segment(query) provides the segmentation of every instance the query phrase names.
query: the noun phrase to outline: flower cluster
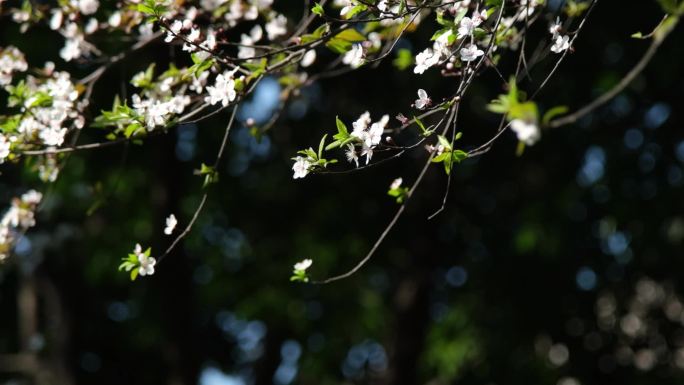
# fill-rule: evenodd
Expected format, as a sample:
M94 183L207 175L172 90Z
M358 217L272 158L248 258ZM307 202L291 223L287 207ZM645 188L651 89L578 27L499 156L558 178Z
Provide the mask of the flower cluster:
M110 13L107 19L98 19L100 4L99 0L71 0L59 2L60 6L53 8L49 14L49 20L48 24L51 29L60 33L65 38L65 44L60 51L60 57L67 62L79 59L84 59L93 54L99 54L99 50L87 39L100 30L112 30L123 28L129 31L133 27L141 24L142 19L140 14L128 8L122 8ZM140 37L151 35L150 26L140 25Z
M437 32L433 38L434 42L432 47L424 50L415 56L415 62L414 73L418 74L422 74L429 68L437 65L446 62L449 69L474 61L484 55L484 51L477 46L475 34L478 32L478 28L487 18L488 14L487 10L478 11L476 9L470 17L466 16L468 9L466 2L458 2L450 9L455 15L453 21L448 19L448 15L440 14L438 21L447 27ZM460 64L451 49L456 45L461 46L459 51Z
M0 221L0 263L7 259L12 248L17 240L26 230L35 225L35 209L42 199L42 194L34 190L30 190L18 198L13 199L10 207Z
M0 50L0 86L5 86L11 83L14 72L24 72L28 69L28 65L22 52L15 47L10 46Z
M208 86L207 91L209 95L205 98L206 102L212 105L220 104L225 107L231 102L235 100L237 96L236 86L237 82L234 78L238 68L231 71L227 71L221 74L217 75L213 86ZM243 77L239 79L240 84L244 79Z
M183 51L192 52L197 52L197 57L203 60L208 59L217 46L216 34L212 28L207 29L203 38L199 28L194 27L192 19L187 18L182 21L176 20L170 25L166 35L165 42L169 43L180 37L184 42L182 48Z
M151 256L151 247L144 250L140 244L136 244L132 253L129 253L127 257L122 259L122 262L119 267L120 271L124 270L130 273L130 279L135 280L139 274L139 276L152 276L155 272L155 266L157 262L155 258Z
M116 101L111 111L105 111L95 119L95 125L102 127L115 127L114 135L120 133L128 138L140 135L164 127L174 118L183 113L192 102L193 94L202 94L205 90L207 79L209 75L209 71L196 72L189 68L178 69L173 66L155 78L155 65L150 65L147 69L136 74L130 83L141 90L131 96L131 108L126 104L122 105Z
M356 138L356 140L348 144L347 159L354 162L358 168L358 154L366 157L366 163L369 163L373 154L373 150L380 144L384 130L389 121L389 115L385 115L378 121L372 123L370 114L367 110L352 124L353 130L350 134L352 138Z
M549 28L549 31L552 35L552 39L553 43L551 47L551 51L555 53L560 53L570 48L570 37L566 35L561 35L562 26L558 18L555 23Z
M87 105L86 101L80 99L80 94L70 77L69 72L60 72L54 71L54 64L48 62L44 68L39 70L39 76L30 75L20 81L4 85L4 89L9 93L8 106L17 113L0 117L0 163L11 157L15 149L22 150L38 147L59 147L64 143L65 137L71 130L84 128L85 123L84 110ZM12 55L18 55L18 51L13 50ZM46 179L54 179L53 175Z

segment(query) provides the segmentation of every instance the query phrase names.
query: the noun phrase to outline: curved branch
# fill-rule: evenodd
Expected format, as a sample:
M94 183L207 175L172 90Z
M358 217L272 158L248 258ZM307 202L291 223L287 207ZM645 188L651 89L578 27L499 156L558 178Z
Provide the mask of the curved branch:
M614 87L597 98L585 106L575 112L560 118L553 120L546 125L550 128L556 128L565 125L574 123L611 100L615 97L631 84L635 79L648 65L655 55L665 39L674 28L669 28L664 31L662 35L656 35L653 39L651 44L648 49L637 63Z

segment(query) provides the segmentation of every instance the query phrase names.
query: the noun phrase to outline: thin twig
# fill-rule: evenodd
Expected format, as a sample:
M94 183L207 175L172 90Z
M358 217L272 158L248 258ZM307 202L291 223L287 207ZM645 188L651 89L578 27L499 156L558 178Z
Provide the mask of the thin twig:
M205 192L190 221L183 231L178 235L162 255L157 260L159 264L176 246L180 241L188 235L204 207L208 196L208 192ZM226 127L220 147L213 165L214 168L217 168L224 153L228 140L231 129L233 125L238 107L238 105L235 105L228 123Z
M657 36L653 38L650 46L638 62L615 86L585 106L575 112L557 119L553 120L546 125L550 128L556 128L565 125L574 123L583 117L591 113L595 110L611 100L631 84L634 80L648 65L655 55L665 39L673 29L668 29L663 32L663 35Z

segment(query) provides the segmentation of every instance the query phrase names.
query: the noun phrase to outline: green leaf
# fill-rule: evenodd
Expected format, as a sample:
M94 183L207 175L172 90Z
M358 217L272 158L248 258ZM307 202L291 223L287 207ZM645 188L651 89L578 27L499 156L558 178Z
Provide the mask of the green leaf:
M360 33L356 29L351 28L344 30L334 36L331 40L326 43L326 47L337 53L342 54L348 52L351 48L353 43L361 42L366 40L366 37Z
M441 145L444 146L445 149L451 150L451 144L444 136L440 135L438 135L438 140Z
M468 153L461 150L456 150L452 152L452 158L455 162L459 163L467 158L468 158Z
M294 269L293 274L290 278L291 283L292 282L301 282L305 283L309 281L306 271L302 270L295 270Z
M133 123L128 125L124 131L124 137L129 138L136 134L138 130L142 129L142 125L139 123Z
M199 175L204 176L203 188L211 184L218 182L219 178L219 175L215 168L202 163L199 171Z
M569 108L566 106L557 106L555 107L550 109L543 115L542 122L543 125L546 125L557 116L562 115L568 112Z
M404 202L404 201L408 196L409 188L405 187L400 186L400 187L388 190L388 195L392 197L396 198L396 203L400 204Z
M397 57L393 60L393 64L398 70L402 71L408 68L414 63L414 59L411 50L403 48L397 51Z
M134 281L137 277L139 273L139 267L134 268L136 269L131 270L130 275L131 282L132 281Z
M442 11L438 11L437 13L436 11L436 20L438 24L442 26L451 28L456 26L457 23L444 17L446 12ZM459 14L464 11L467 12L467 9L463 9ZM465 13L462 14L465 15Z
M368 8L364 5L357 5L353 7L344 15L345 20L346 19L350 19L352 18L359 13L364 11Z
M325 147L325 143L327 136L327 134L325 134L322 138L319 144L318 154L318 158L321 159L323 159L322 155Z
M519 141L516 148L516 156L522 156L525 148L525 142L521 141Z
M333 38L325 44L327 48L336 53L340 54L344 54L350 50L352 46L350 42L345 40L336 38Z
M313 33L309 34L302 35L301 39L301 43L304 44L312 42L319 39L329 32L330 30L330 24L326 23L316 28Z
M576 18L581 16L589 7L589 2L580 2L573 0L568 0L564 10L567 15L571 18Z
M433 41L437 40L440 36L451 31L451 28L443 28L438 30L432 35L432 36L430 40Z
M344 137L342 139L346 139L349 135L347 127L344 122L341 121L337 115L336 118L336 125L338 132L339 136L340 135ZM335 139L340 139L336 136L335 135Z
M351 43L361 42L366 40L366 37L360 33L356 29L348 28L335 35L335 39L345 40Z
M322 6L317 2L316 2L314 6L311 10L312 13L322 17L323 15L324 17L324 10Z
M453 158L450 156L444 160L443 163L446 174L449 175L452 169L453 162Z
M424 124L419 118L414 116L414 122L418 125L422 132L425 132L426 130L426 128Z
M448 157L449 159L450 155L449 152L442 152L442 153L432 159L432 162L435 163L439 163L445 161Z
M677 14L680 9L684 3L680 4L678 4L678 0L658 0L658 2L661 6L664 11L665 12L669 14Z
M509 120L516 119L521 119L527 121L538 121L539 117L538 108L535 102L531 102L519 103L511 106L510 110L508 111L508 115Z
M336 140L332 142L325 147L325 150L328 151L341 146L343 141L341 140Z
M416 124L420 129L421 130L421 134L423 137L427 137L431 135L434 131L435 130L428 130L424 124L419 118L414 116L413 119Z
M137 11L148 15L154 15L154 9L151 7L145 4L138 4L137 9Z

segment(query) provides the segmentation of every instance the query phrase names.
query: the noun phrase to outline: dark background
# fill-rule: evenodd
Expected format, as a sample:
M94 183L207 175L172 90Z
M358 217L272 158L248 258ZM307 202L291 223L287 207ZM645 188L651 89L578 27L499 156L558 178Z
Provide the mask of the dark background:
M201 179L192 174L201 162L212 163L228 116L226 112L197 126L181 126L140 146L124 145L72 155L56 184L44 188L22 167L3 165L0 183L1 203L35 185L47 194L37 224L20 243L12 262L0 267L0 381L9 384L466 384L678 384L684 375L684 313L681 309L684 227L684 135L682 131L684 91L682 29L680 25L641 76L616 99L577 124L543 132L541 142L515 157L516 137L508 132L489 153L456 166L447 209L432 221L425 219L440 206L446 183L443 169L433 165L403 217L367 266L349 279L323 286L289 283L293 262L312 257L311 276L321 278L346 271L365 255L398 207L385 191L396 176L413 183L427 155L421 148L396 161L360 173L310 176L293 182L290 157L299 149L316 145L322 134L333 132L335 114L349 122L368 109L376 120L383 114L409 113L419 86L439 101L457 87L456 78L441 79L433 69L420 76L394 69L389 60L376 69L366 68L315 84L296 99L266 139L258 143L243 126L233 130L226 158L220 165L220 184L211 187L207 206L189 237L159 266L155 275L131 282L115 268L137 241L159 254L172 239L162 234L164 218L173 211L184 226L202 195ZM574 49L536 101L545 109L560 104L578 108L610 87L638 61L650 42L629 38L636 31L649 32L663 16L655 1L600 0ZM503 91L498 77L490 71L471 88L461 111L462 146L475 147L493 135L499 120L483 106ZM22 34L5 18L0 23L0 43L18 45L34 64L56 57L62 40L43 26ZM112 89L154 60L164 64L173 53L160 44L113 68L94 91L98 106L110 106ZM245 107L238 118L268 113L278 83L266 81L251 109ZM520 88L533 91L550 68L550 60L536 69ZM430 34L431 21L409 39L421 50ZM104 132L86 128L79 143L102 140ZM58 60L57 66L85 75L90 67L69 66ZM530 39L547 34L544 21ZM299 11L301 3L276 6Z

